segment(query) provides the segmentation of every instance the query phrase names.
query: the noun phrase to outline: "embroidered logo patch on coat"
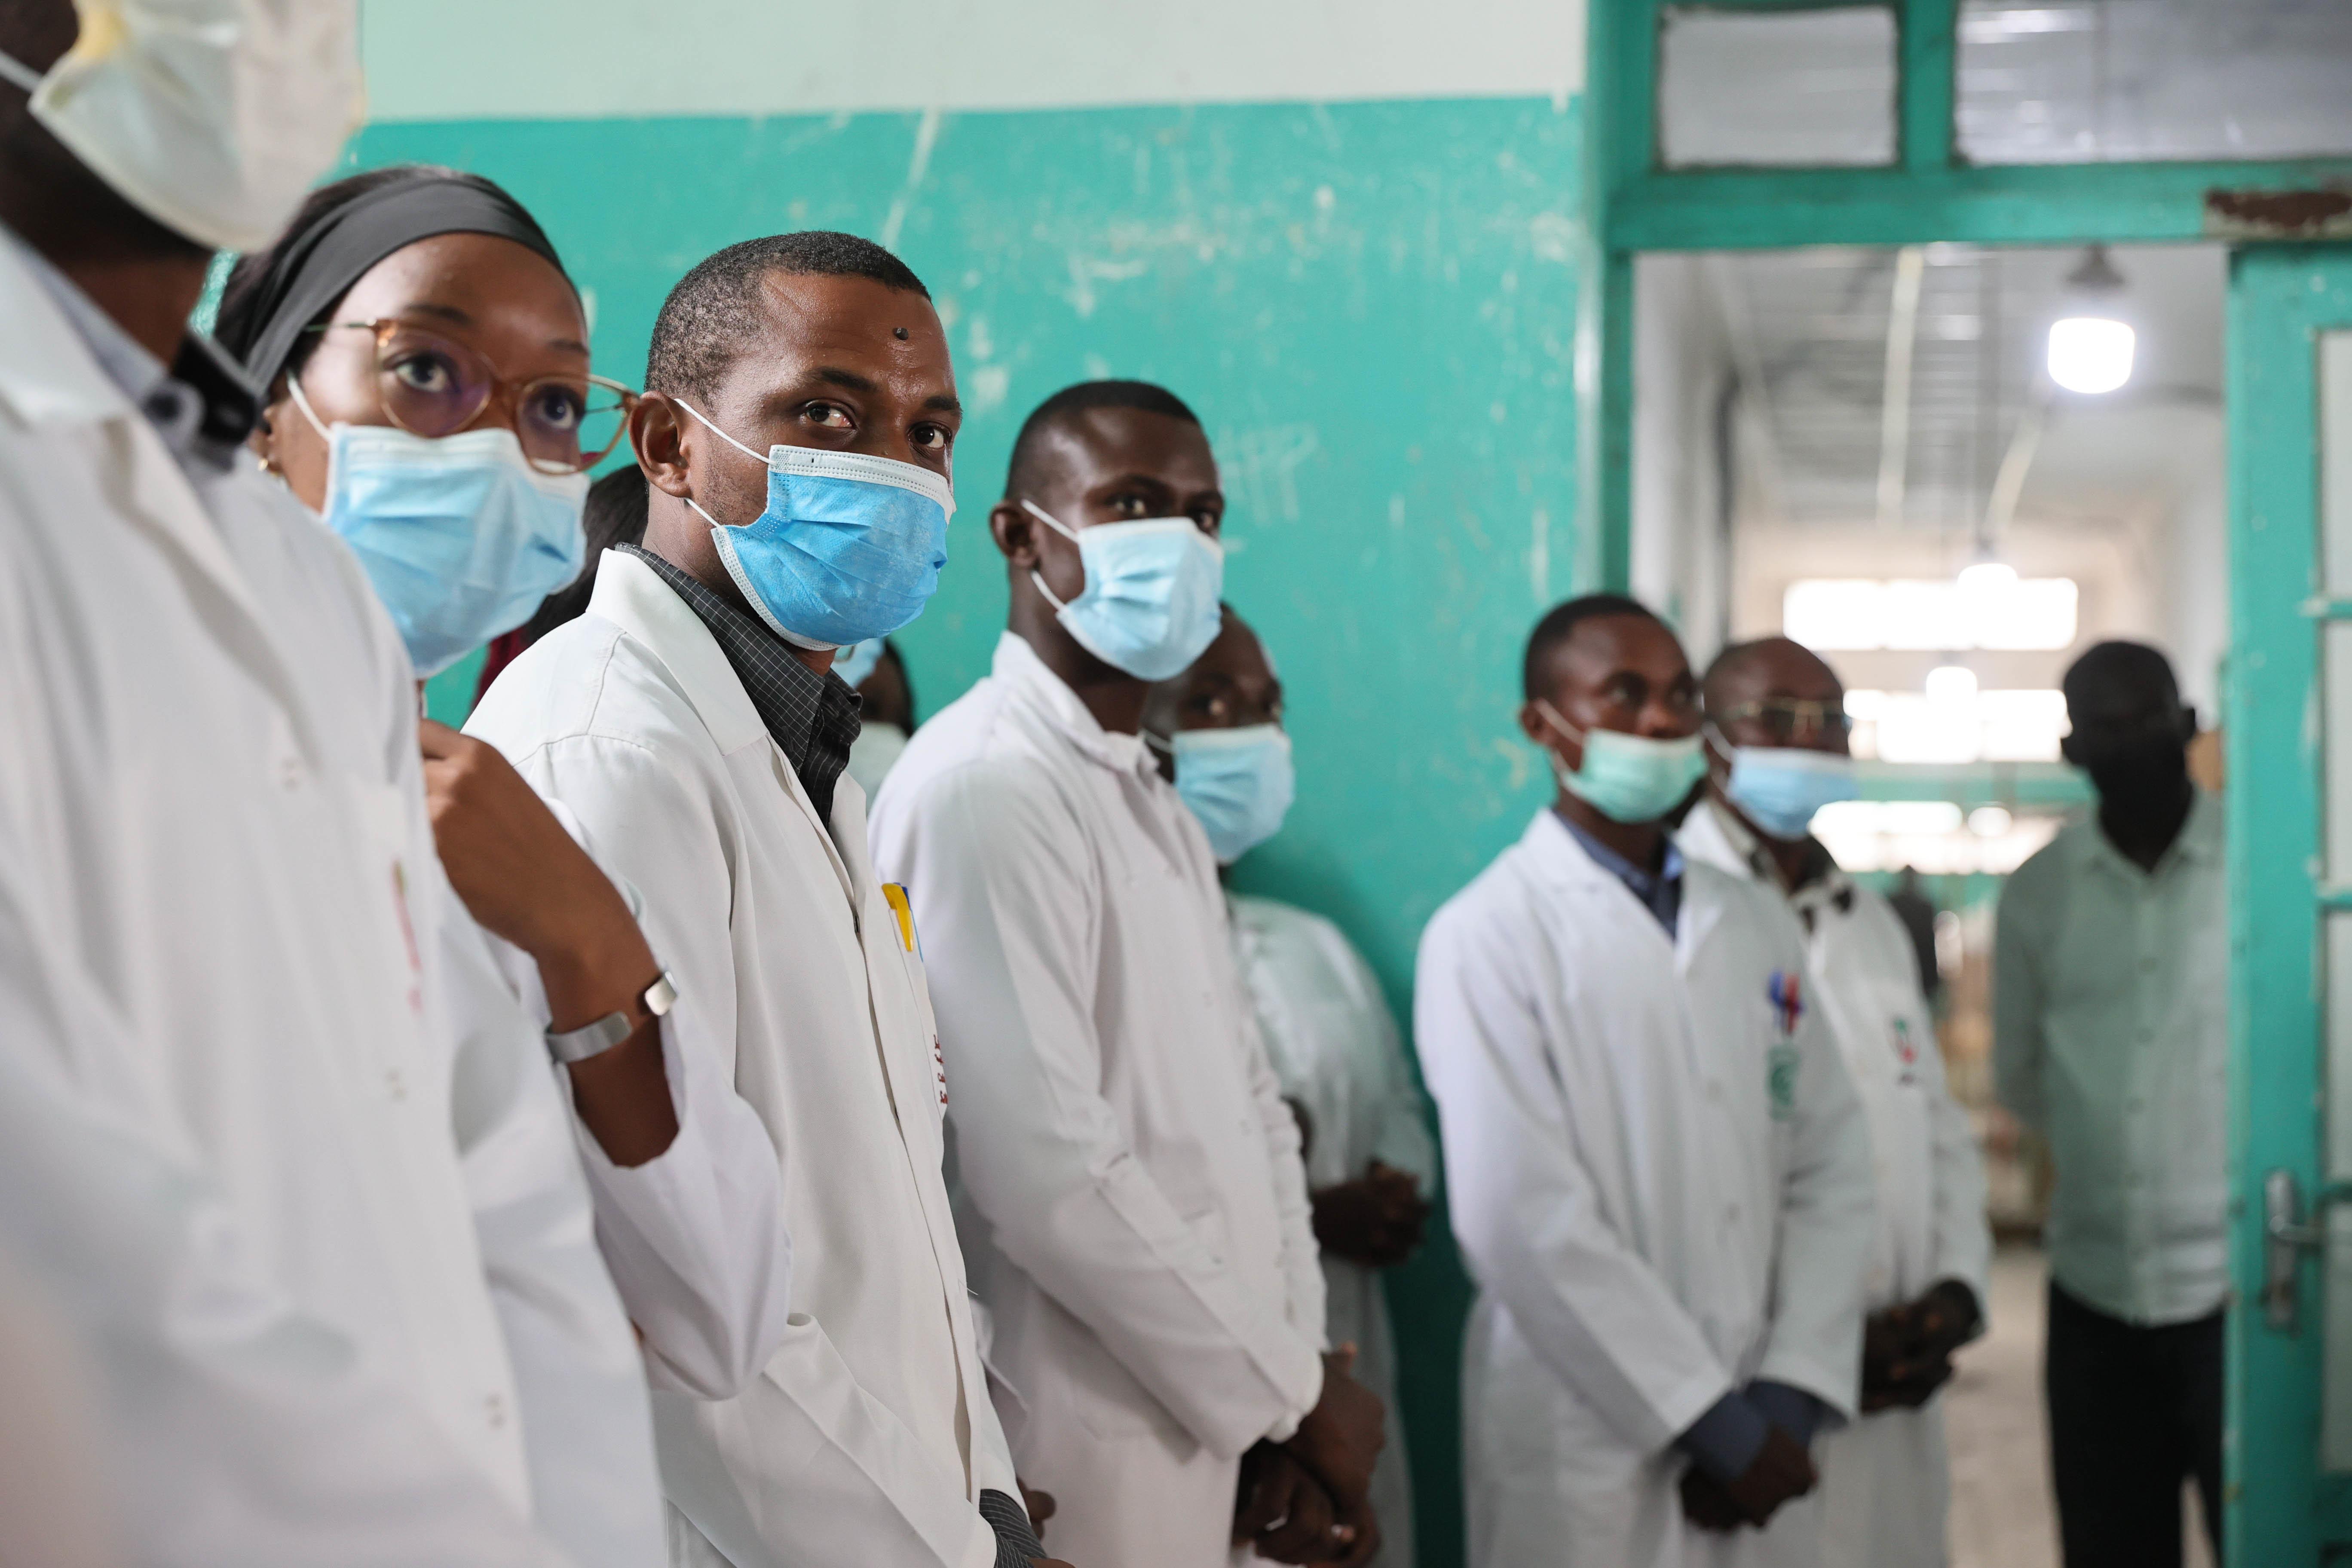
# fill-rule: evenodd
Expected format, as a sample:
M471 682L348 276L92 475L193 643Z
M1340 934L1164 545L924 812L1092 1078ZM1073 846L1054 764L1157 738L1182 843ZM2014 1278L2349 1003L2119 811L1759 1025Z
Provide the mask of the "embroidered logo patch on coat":
M1768 981L1767 998L1771 1009L1776 1038L1767 1053L1767 1083L1771 1117L1779 1121L1793 1115L1800 1060L1792 1037L1805 1009L1800 977L1790 971L1775 970Z

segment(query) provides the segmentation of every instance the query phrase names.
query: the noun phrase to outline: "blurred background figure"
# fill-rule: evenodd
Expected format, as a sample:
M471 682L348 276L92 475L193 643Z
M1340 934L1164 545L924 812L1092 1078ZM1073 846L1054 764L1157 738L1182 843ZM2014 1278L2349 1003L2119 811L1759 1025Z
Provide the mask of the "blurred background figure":
M1952 1352L1982 1332L1990 1248L1982 1162L1968 1116L1949 1094L1921 970L1916 927L1887 899L1852 879L1810 830L1819 810L1858 795L1841 683L1819 658L1789 638L1764 638L1727 648L1711 665L1703 689L1711 751L1706 801L1687 817L1678 839L1685 853L1782 894L1804 930L1811 994L1829 1021L1869 1121L1878 1219L1866 1286L1860 1415L1819 1440L1823 1504L1822 1562L1831 1568L1939 1568L1946 1560L1950 1482L1941 1392L1953 1374ZM1926 953L1933 956L1931 912Z
M837 654L835 672L859 692L862 700L860 733L852 747L846 771L871 800L878 792L884 778L903 752L917 725L914 695L905 665L892 639L885 638L854 645Z
M1424 1102L1405 1057L1398 1026L1367 963L1334 923L1289 903L1227 892L1236 961L1284 1095L1297 1116L1325 1280L1328 1341L1359 1346L1356 1374L1395 1412L1396 1359L1381 1273L1405 1261L1421 1243L1430 1213L1436 1159ZM1282 726L1283 688L1253 628L1227 607L1217 639L1187 671L1154 688L1143 722L1184 803L1200 817L1223 869L1277 831L1294 794L1290 745ZM1404 1431L1393 1414L1370 1491L1383 1542L1371 1563L1382 1568L1409 1568L1414 1559L1410 1467Z
M1995 967L1995 1069L2001 1103L2048 1141L2057 1173L2045 1235L2050 1259L2046 1387L2060 1533L2067 1568L2159 1568L2182 1562L2181 1485L2193 1477L2219 1556L2225 1303L2228 1289L2227 1086L2229 933L2221 805L2190 781L2186 750L2197 729L2167 658L2146 645L2111 640L2092 647L2065 672L2066 760L2087 773L2099 799L2095 817L2072 823L2015 873L2000 900Z

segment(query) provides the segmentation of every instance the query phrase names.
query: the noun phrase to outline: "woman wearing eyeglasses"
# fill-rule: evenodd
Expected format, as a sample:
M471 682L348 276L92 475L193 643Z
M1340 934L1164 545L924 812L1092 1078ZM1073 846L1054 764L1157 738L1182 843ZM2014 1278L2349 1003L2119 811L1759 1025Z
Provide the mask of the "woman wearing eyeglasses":
M643 1381L704 1398L729 1398L756 1375L785 1330L788 1258L773 1150L757 1116L737 1095L695 998L677 996L625 896L494 749L428 721L384 743L420 761L442 868L471 919L441 921L418 965L449 1003L456 1134L464 1149L483 1257L513 1364L536 1510L545 1527L583 1564L654 1563L663 1556ZM523 207L488 180L411 165L357 175L314 192L275 247L240 259L224 291L217 334L260 385L266 412L252 442L261 464L352 547L421 680L524 619L580 571L588 471L619 443L635 395L592 371L584 308L548 238ZM614 1284L645 1352L643 1362L610 1305ZM560 1076L577 1121L567 1131Z

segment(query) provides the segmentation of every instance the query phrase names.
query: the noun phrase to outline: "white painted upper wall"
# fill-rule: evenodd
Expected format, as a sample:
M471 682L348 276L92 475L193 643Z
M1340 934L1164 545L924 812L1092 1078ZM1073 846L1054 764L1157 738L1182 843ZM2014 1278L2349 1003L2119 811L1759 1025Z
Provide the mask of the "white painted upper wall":
M1563 100L1583 89L1586 0L1204 0L1147 5L1137 0L919 0L893 5L761 0L362 0L362 47L372 121L740 115L922 110L1024 110L1143 104L1530 96Z

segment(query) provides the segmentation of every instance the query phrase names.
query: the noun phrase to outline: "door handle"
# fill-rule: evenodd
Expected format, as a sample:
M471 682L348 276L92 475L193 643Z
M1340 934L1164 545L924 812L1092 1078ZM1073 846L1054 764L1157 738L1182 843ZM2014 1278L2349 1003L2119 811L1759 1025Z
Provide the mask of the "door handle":
M2302 1252L2322 1248L2327 1237L2324 1215L2330 1205L2352 1196L2352 1183L2332 1183L2322 1187L2308 1215L2305 1212L2300 1181L2291 1170L2277 1167L2267 1173L2264 1184L2265 1274L2263 1299L2268 1326L2285 1334L2295 1331L2299 1307L2298 1276Z

